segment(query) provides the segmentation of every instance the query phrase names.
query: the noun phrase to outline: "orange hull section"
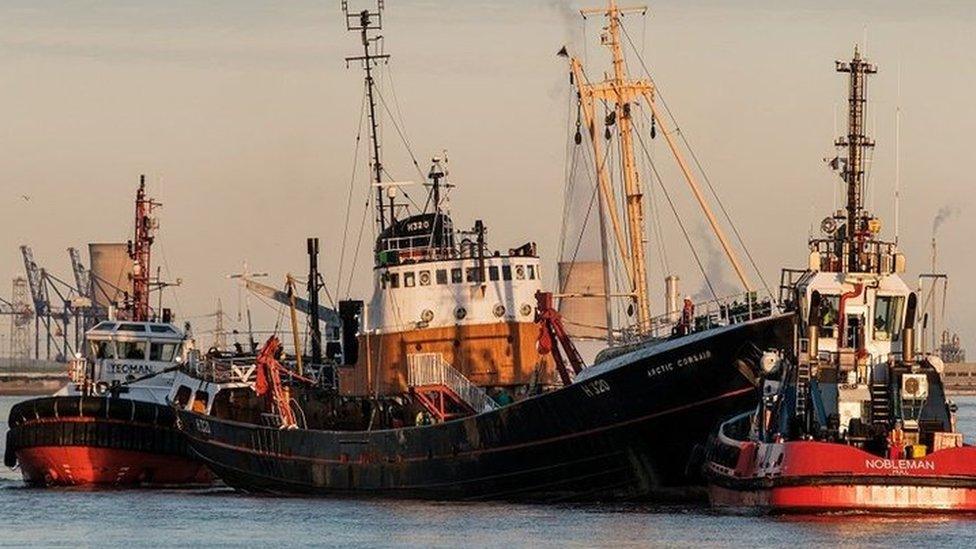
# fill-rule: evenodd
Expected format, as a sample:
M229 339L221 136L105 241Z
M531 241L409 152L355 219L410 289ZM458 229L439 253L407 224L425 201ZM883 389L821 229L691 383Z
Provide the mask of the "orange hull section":
M211 484L212 476L204 466L182 457L158 455L135 451L85 446L43 446L19 449L16 453L25 482L33 485L56 486L103 485L117 486L174 485Z

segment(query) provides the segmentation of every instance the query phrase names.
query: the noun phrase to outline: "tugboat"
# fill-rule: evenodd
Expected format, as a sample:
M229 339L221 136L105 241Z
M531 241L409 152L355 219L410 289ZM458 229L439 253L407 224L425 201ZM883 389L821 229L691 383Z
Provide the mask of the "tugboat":
M20 467L25 483L34 486L108 485L112 486L208 484L213 479L202 464L190 458L184 440L175 426L175 412L166 401L177 369L187 356L189 341L185 333L172 323L169 310L153 311L150 307L149 291L154 283L150 280L151 247L157 225L152 213L160 205L147 195L143 176L136 196L135 217L135 239L129 244L129 255L133 262L131 291L115 313L86 332L87 356L80 354L70 364L70 383L53 396L33 399L19 403L11 409L4 462L9 467Z
M915 353L915 330L919 299L900 278L906 263L894 243L880 240L881 221L863 208L865 151L874 144L863 132L867 104L866 78L877 71L856 49L850 62L837 62L837 70L849 75L849 111L847 135L836 143L846 149L846 158L835 158L831 165L840 171L847 190L846 208L823 220L821 227L826 237L810 239L809 267L802 271L784 270L784 286L791 309L797 312L798 337L794 345L763 355L764 373L761 402L756 409L724 422L709 444L705 469L711 502L716 506L747 508L778 513L800 513L837 511L921 512L928 511L976 511L976 448L963 444L963 434L956 429L955 406L946 399L942 375L945 366L938 356Z
M543 291L539 257L534 243L499 252L488 248L486 226L479 220L471 232L457 230L446 207L447 177L443 159L432 162L424 210L412 211L397 195L402 183L391 182L380 160L372 71L375 63L386 58L372 52L381 19L379 10L347 14L350 29L361 32L364 55L352 58L366 68L366 100L372 131L371 183L375 187L376 231L373 296L368 304L352 301L338 303L342 347L336 387L307 383L281 357L281 342L271 337L251 366L215 360L208 365L184 368L174 386L180 426L194 454L228 485L251 493L380 496L446 499L565 501L704 496L700 483L701 446L717 423L755 402L761 352L792 340L793 315L776 313L770 301L747 295L650 317L647 301L641 189L635 166L631 116L638 117L637 101L654 101L648 82L631 82L622 69L620 8L612 1L597 11L607 17L609 43L618 72L611 82L587 84L579 60L573 59L572 70L593 144L605 211L618 207L602 152L602 128L594 113L595 101L615 101L614 129L627 144L627 239L614 216L616 242L626 258L629 288L622 294L638 317L636 326L614 331L613 346L586 367L571 341L554 306L555 295Z

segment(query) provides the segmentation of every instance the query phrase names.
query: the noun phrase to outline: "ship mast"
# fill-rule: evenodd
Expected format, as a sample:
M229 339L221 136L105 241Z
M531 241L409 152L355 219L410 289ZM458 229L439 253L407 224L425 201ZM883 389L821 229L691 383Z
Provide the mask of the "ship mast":
M145 175L140 175L140 187L137 192L135 208L135 239L129 242L128 250L130 258L133 262L132 287L131 320L138 321L148 321L150 317L149 297L151 265L151 246L154 240L154 232L157 226L152 215L153 210L162 205L154 201L146 195L145 184Z
M379 122L376 115L375 84L372 72L375 64L388 59L389 55L372 52L370 48L383 39L381 35L371 36L369 31L378 31L382 29L382 12L384 8L384 0L377 0L376 11L364 10L357 13L349 13L347 0L343 0L342 8L346 18L347 30L360 32L364 55L345 57L347 68L350 62L361 61L364 69L370 127L372 180L376 188L376 203L379 234L387 228L384 201L382 179L383 168L380 155L379 132ZM391 196L390 211L390 224L391 228L394 220L393 201Z
M621 39L621 17L627 13L646 13L646 7L618 7L616 0L608 0L608 7L581 9L581 15L602 14L608 23L600 40L611 52L613 72L600 82L587 82L581 61L575 56L570 59L573 81L577 89L580 107L590 136L596 170L601 212L607 213L621 259L624 264L639 330L650 330L651 318L648 294L645 251L645 220L642 186L634 157L633 118L642 100L649 108L652 119L661 130L678 166L738 277L746 291L752 291L751 285L734 251L704 197L674 138L675 131L670 131L655 102L653 84L647 79L631 79L628 75ZM619 136L620 160L625 199L624 215L627 235L625 239L618 214L612 181L602 147L596 112L596 101L600 101L612 109L605 122L607 129L616 123ZM607 274L608 262L604 261L605 279L609 278ZM605 288L608 297L611 289Z
M867 100L866 91L866 76L877 72L877 67L861 57L859 50L855 45L854 55L850 62L836 61L836 72L849 73L848 122L848 131L846 136L839 138L835 143L836 147L847 147L847 161L842 177L847 186L846 227L843 233L848 253L848 269L855 269L859 267L857 259L862 242L873 234L868 225L869 218L863 208L865 180L865 153L868 148L874 147L874 142L866 136L864 124Z

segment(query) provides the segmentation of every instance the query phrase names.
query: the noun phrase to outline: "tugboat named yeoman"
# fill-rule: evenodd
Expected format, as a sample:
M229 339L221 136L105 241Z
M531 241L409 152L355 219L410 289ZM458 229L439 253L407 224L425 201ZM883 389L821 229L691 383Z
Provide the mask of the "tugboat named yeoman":
M849 74L849 133L837 143L846 148L847 158L836 158L831 164L840 170L847 189L847 208L822 221L823 238L811 240L810 267L805 271L784 271L802 336L794 347L765 355L763 398L757 409L723 423L709 445L706 468L711 502L717 506L743 507L779 513L837 511L923 512L976 511L976 448L963 444L963 435L955 429L955 406L946 400L942 376L944 364L937 355L918 356L915 351L916 296L896 274L904 271L904 259L892 243L877 240L881 222L862 208L865 150L874 144L863 133L866 106L865 77L877 70L855 51L851 62L837 62L838 71Z
M4 463L9 467L19 466L26 484L38 486L108 485L116 486L208 484L213 479L205 467L190 458L183 438L175 427L175 413L166 401L177 368L185 356L187 339L183 332L170 322L168 309L157 314L150 308L149 289L161 284L150 280L150 250L156 225L152 212L160 204L146 196L144 177L137 193L135 213L135 240L130 243L129 254L132 261L131 288L114 318L109 314L86 333L88 357L79 356L70 364L71 383L53 396L28 400L15 405L10 412Z

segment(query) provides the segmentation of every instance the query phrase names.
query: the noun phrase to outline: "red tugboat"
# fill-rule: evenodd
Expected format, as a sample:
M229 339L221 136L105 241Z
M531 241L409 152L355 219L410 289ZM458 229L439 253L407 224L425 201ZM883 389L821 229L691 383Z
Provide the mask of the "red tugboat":
M11 409L4 462L9 467L19 466L26 484L37 486L106 485L179 485L209 483L212 478L203 465L189 458L185 442L175 427L175 413L166 401L176 371L186 355L187 336L170 322L168 310L154 311L149 306L150 287L159 284L150 280L150 251L156 226L152 211L160 205L147 196L143 177L137 195L135 213L135 240L130 243L129 255L133 263L131 287L118 311L86 332L88 356L78 356L71 364L71 383L53 396L28 400L16 405Z
M866 76L877 70L856 51L851 62L837 62L837 70L849 74L849 133L836 143L846 149L847 158L835 158L830 164L840 171L847 188L847 207L822 222L825 238L811 239L810 267L803 271L784 270L784 299L796 313L798 337L793 347L763 355L763 395L756 410L726 421L709 443L705 468L711 502L717 506L743 507L781 513L840 511L921 512L976 512L976 448L963 444L963 435L955 429L955 406L946 399L942 380L943 362L935 355L920 356L915 353L916 296L897 275L904 271L904 259L893 243L879 241L880 221L862 208L865 151L874 144L864 134Z

